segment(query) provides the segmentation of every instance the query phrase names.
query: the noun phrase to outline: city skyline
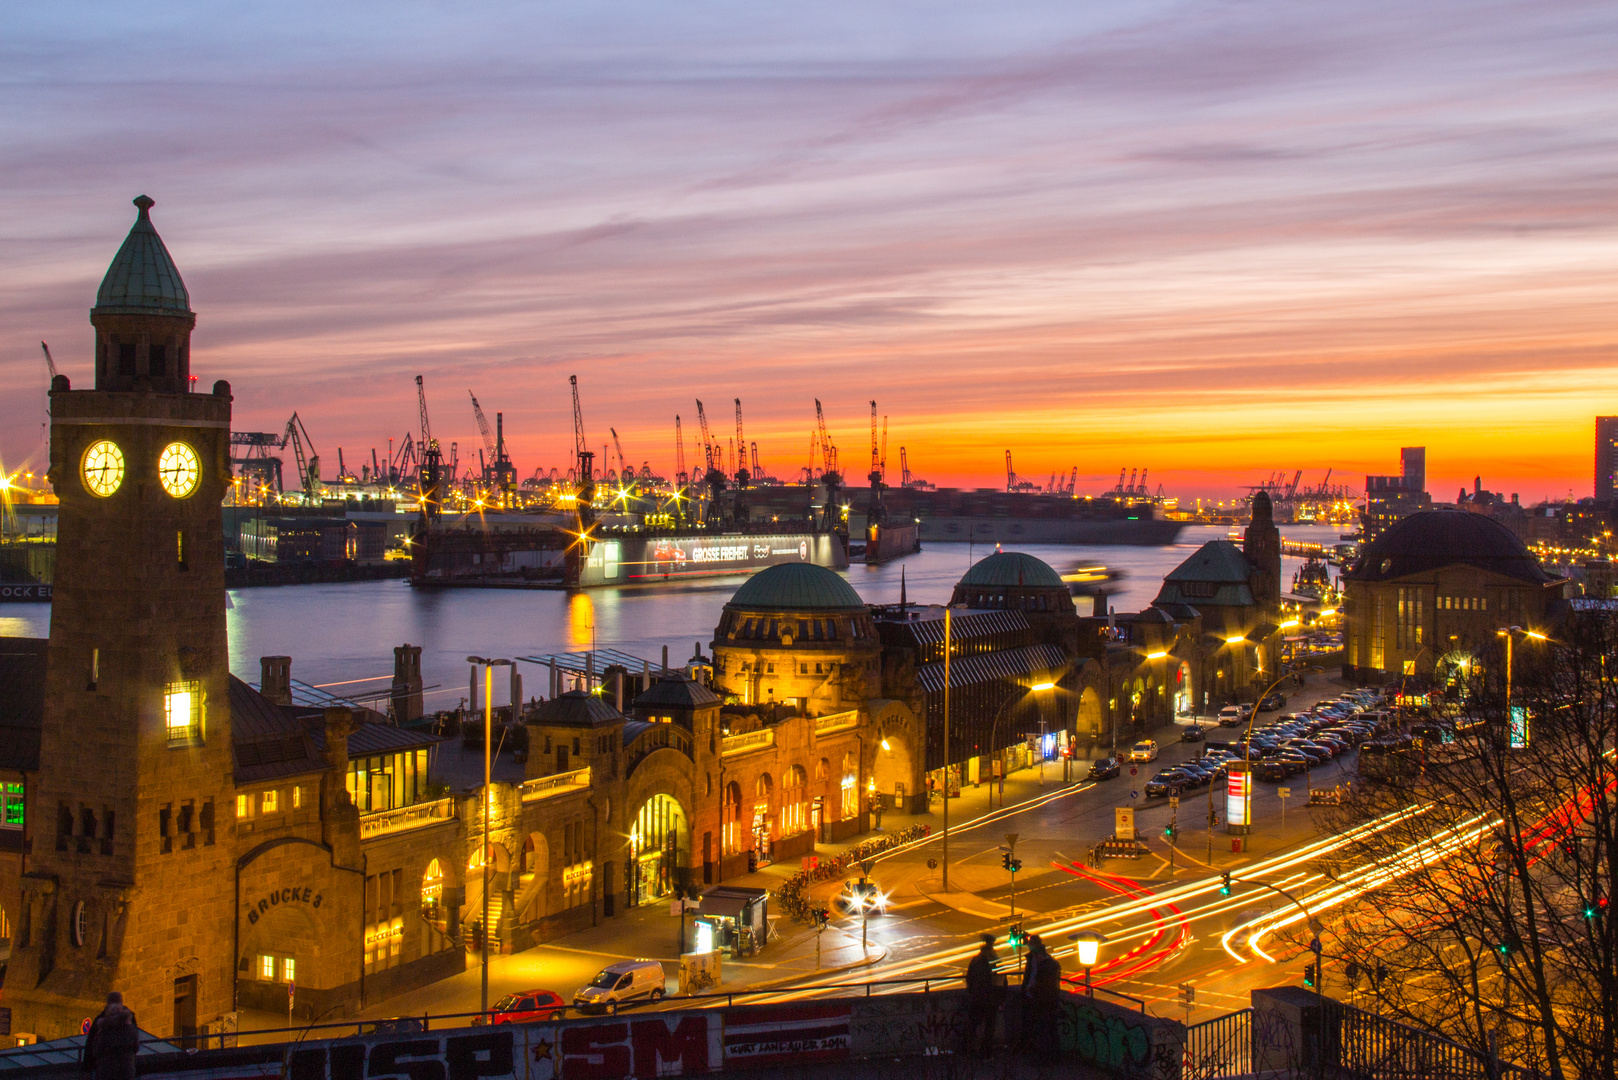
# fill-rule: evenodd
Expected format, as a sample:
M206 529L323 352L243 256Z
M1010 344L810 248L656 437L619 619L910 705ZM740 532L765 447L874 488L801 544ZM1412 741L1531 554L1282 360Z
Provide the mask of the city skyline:
M1427 445L1433 494L1444 500L1473 479L1528 501L1590 494L1593 416L1611 411L1615 205L1610 191L1614 16L1596 5L1370 8L1353 25L1275 4L1241 11L1187 4L976 13L833 9L791 15L743 10L490 12L455 22L421 10L199 20L185 14L26 12L7 51L22 117L7 130L9 190L0 218L13 254L5 294L0 452L9 468L42 458L43 337L77 387L90 377L85 299L143 192L205 318L196 336L209 368L236 386L238 428L277 431L296 409L334 468L336 446L363 457L415 426L413 374L426 375L436 430L476 454L467 390L504 417L518 468L565 467L572 436L566 376L578 374L592 443L616 428L633 463L671 470L675 413L693 445L697 396L724 434L738 395L765 464L784 479L806 462L815 397L824 401L846 474L864 476L870 398L890 420L889 472L905 444L913 471L937 483L997 486L1007 448L1025 479L1080 469L1080 490L1104 491L1121 468L1143 468L1180 498L1227 498L1279 468L1358 481L1393 469L1400 445Z

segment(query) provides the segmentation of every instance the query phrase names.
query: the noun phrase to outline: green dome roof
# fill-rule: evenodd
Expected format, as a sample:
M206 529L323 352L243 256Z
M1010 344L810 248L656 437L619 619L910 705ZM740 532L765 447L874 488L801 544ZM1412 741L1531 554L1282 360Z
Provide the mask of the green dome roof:
M958 583L962 587L997 588L1052 588L1066 591L1067 587L1057 572L1046 563L1028 554L1019 552L996 552L973 565Z
M109 267L98 290L95 311L99 313L185 315L190 313L188 293L174 263L151 221L148 212L154 201L143 195L133 200L139 211L137 220Z
M769 567L754 575L735 592L727 606L740 608L790 612L818 610L865 610L865 603L849 583L832 570L809 563L787 563Z

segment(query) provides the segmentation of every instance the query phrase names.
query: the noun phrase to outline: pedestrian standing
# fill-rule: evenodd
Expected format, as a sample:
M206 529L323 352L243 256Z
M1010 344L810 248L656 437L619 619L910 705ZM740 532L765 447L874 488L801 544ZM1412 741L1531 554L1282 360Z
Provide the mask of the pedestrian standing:
M1034 971L1033 991L1030 997L1032 1036L1029 1045L1036 1059L1045 1064L1056 1064L1060 1058L1058 1022L1061 974L1060 964L1041 943Z
M96 1080L136 1080L135 1059L139 1045L139 1034L135 1014L124 1004L121 992L113 991L108 994L106 1006L94 1019L87 1034L81 1058L82 1071L93 1075Z
M1035 1024L1033 997L1036 973L1040 955L1045 948L1039 935L1028 935L1025 940L1027 951L1024 957L1022 979L1017 996L1018 1030L1018 1049L1024 1053L1030 1053L1037 1044L1034 1030Z
M985 1059L992 1057L995 1022L999 1008L1002 988L997 986L994 968L996 959L994 934L983 934L979 951L968 965L965 982L966 986L967 1023L962 1053L978 1052Z

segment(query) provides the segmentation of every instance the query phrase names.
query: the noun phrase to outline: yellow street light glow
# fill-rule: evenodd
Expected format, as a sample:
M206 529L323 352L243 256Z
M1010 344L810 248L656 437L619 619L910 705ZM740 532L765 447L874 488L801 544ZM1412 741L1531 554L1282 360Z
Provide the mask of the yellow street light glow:
M883 751L887 751L890 750L890 746L889 742L885 737L881 741L880 746Z
M1153 660L1166 658L1169 654L1165 651L1157 651L1146 654L1148 659Z
M1246 641L1245 636L1238 635L1225 639L1225 644L1234 645Z
M1033 685L1030 690L1037 691L1041 691L1054 689L1056 684L1053 682L1042 682Z
M1317 613L1319 617L1328 617L1336 614L1336 610L1333 608L1326 608Z
M1300 621L1296 619L1290 619L1279 624L1279 628L1282 629L1294 628L1300 625Z

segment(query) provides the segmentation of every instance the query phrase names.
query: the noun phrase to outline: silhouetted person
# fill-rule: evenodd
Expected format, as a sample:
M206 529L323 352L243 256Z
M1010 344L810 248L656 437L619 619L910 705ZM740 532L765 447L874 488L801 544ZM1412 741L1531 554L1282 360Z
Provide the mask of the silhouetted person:
M1023 959L1022 979L1016 997L1016 1007L1018 1023L1017 1047L1021 1052L1030 1052L1036 1044L1034 1030L1033 992L1039 957L1044 948L1041 938L1037 935L1028 935L1026 939L1026 952Z
M1000 987L996 986L994 935L983 934L980 949L968 965L966 976L967 1027L962 1052L970 1053L975 1046L984 1058L992 1057L995 1021L1001 998ZM981 1040L978 1034L981 1026Z
M1059 1060L1058 1016L1060 1005L1061 971L1060 964L1040 942L1037 948L1037 955L1033 964L1033 982L1030 997L1029 1021L1032 1032L1027 1044L1034 1056L1043 1063L1054 1064Z
M135 1014L124 1005L121 992L113 991L108 994L106 1007L93 1019L82 1052L82 1071L93 1074L96 1080L136 1080L135 1059L139 1045L139 1034Z

